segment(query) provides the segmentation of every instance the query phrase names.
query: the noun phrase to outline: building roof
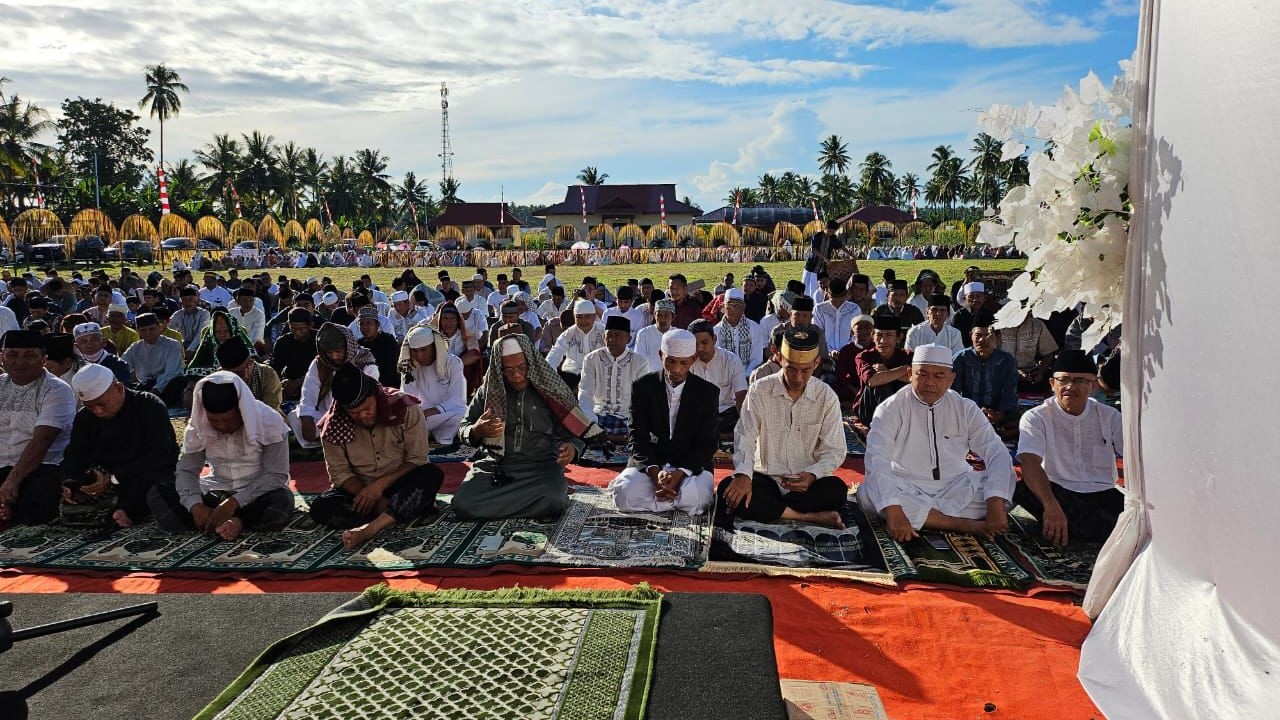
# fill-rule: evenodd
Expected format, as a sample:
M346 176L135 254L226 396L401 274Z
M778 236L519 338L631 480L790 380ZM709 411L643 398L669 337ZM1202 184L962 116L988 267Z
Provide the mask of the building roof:
M814 219L814 210L810 207L792 207L777 203L765 203L756 205L740 207L737 214L737 224L742 226L765 227L772 227L783 221L802 227ZM733 222L735 214L733 206L729 205L709 212L694 219L695 223Z
M889 206L881 205L872 205L863 207L838 219L841 224L853 220L857 220L871 226L879 222L889 222L899 226L914 220L910 212Z
M444 226L464 226L481 225L489 227L508 226L522 226L521 221L510 212L506 203L460 202L447 205L443 213L429 222L429 227L433 229Z
M674 183L662 184L620 185L567 185L565 201L535 211L531 214L539 218L551 215L582 215L584 194L587 214L622 215L658 214L660 210L660 196L665 206L666 214L692 215L697 209L682 202L677 197Z

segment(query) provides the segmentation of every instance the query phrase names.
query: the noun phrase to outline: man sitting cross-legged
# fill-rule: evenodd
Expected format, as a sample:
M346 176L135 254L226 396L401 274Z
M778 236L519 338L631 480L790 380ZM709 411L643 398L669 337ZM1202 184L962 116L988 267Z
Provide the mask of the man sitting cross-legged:
M633 397L632 385L641 377L652 372L647 362L628 347L631 335L631 324L627 317L616 315L606 318L605 347L593 350L584 357L578 393L579 404L584 413L592 417L603 430L607 441L618 444L625 443L631 421Z
M569 504L564 469L586 446L580 437L602 432L577 406L577 397L522 333L502 336L491 345L491 362L484 384L473 398L460 432L466 443L482 449L452 501L455 513L463 520L487 520L514 517L546 518L559 516Z
M746 375L740 358L732 352L717 346L717 339L714 326L710 322L700 319L689 324L688 331L695 336L697 343L697 354L691 372L719 388L719 432L725 435L732 433L739 418L741 407L747 391Z
M162 401L151 393L126 388L109 369L97 364L88 364L75 374L71 385L83 407L77 411L60 467L64 503L97 505L114 488L115 500L111 518L118 527L128 527L151 516L146 497L151 487L162 483L172 485L179 451L167 409Z
M401 347L398 367L404 378L402 389L404 393L415 398L422 404L426 431L442 446L430 452L434 454L449 454L459 449L458 429L467 407L463 361L450 352L448 341L425 324L410 328Z
M661 348L662 370L645 375L636 380L631 392L631 434L633 453L626 469L611 481L609 488L619 509L625 512L680 510L695 516L704 512L714 498L713 458L718 446L718 388L690 372L696 353L696 340L690 332L674 329L663 335Z
M69 433L76 410L76 403L71 388L45 369L46 356L41 336L37 331L10 329L1 337L5 373L0 374L0 426L4 431L0 447L0 520L34 524L48 522L58 515L59 496L58 467L69 439Z
M246 529L274 530L286 525L294 509L294 497L288 487L289 471L288 427L278 412L254 398L241 377L226 371L217 371L200 380L195 386L191 416L184 436L174 482L154 485L148 493L148 503L160 529L170 532L196 531L216 534L224 540L233 540ZM200 476L206 463L211 467L209 475Z
M866 479L856 493L862 506L883 516L890 536L900 542L910 541L921 529L972 533L994 538L1007 527L1007 505L1013 494L1015 478L1010 454L976 404L950 390L954 377L950 348L938 345L921 345L913 354L909 384L882 403L876 410L867 440ZM985 470L975 470L965 458L971 451L985 461Z
M385 388L351 364L337 369L332 382L333 406L319 424L326 467L334 487L311 502L311 516L318 523L342 530L345 549L354 550L391 525L408 523L435 509L435 498L443 480L442 470L428 462L428 433L417 399L393 388Z
M782 371L756 381L748 390L735 435L734 474L720 483L718 492L722 502L716 523L729 527L735 518L768 523L791 520L838 528L844 527L840 512L845 503L848 487L834 474L847 453L838 397L830 387L812 376L819 363L819 338L815 332L791 327L785 331L780 352Z
M1021 416L1018 452L1022 467L1022 480L1015 490L1014 501L1042 521L1043 535L1054 544L1065 545L1071 537L1087 542L1102 542L1111 534L1124 504L1124 492L1117 488L1116 456L1123 454L1121 412L1090 397L1094 389L1095 373L1093 361L1082 350L1067 350L1058 355L1049 381L1055 395Z

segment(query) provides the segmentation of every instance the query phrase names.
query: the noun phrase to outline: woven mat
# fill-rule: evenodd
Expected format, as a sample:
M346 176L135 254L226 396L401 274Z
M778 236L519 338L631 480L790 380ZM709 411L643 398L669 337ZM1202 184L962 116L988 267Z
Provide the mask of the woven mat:
M129 529L95 534L54 525L14 527L0 534L0 568L30 567L121 571L304 572L357 570L370 571L399 571L430 567L477 568L509 563L550 566L696 569L706 561L710 538L710 514L694 517L676 510L663 513L620 513L607 490L591 487L575 487L567 511L555 522L545 523L527 519L481 522L459 521L448 507L449 495L440 495L442 512L402 527L388 529L360 548L348 552L342 546L340 533L315 524L306 513L303 495L293 518L283 529L271 532L248 532L230 543L202 534L166 534L150 522Z
M455 590L413 593L388 590L385 585L373 588L313 626L273 644L196 718L293 719L316 720L358 718L564 718L637 720L642 717L653 664L661 596L645 585L622 591L557 591L518 588L493 591Z
M631 458L632 445L621 445L595 446L587 448L575 463L587 467L624 468Z

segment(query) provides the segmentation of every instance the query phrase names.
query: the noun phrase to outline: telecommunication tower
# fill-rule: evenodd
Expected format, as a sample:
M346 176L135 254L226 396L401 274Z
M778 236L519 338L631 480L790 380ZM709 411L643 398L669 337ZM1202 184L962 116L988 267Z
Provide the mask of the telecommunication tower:
M453 154L451 147L449 124L449 104L448 97L449 93L446 84L442 81L440 90L442 118L442 149L440 156L442 163L442 181L449 179L453 176L453 164L452 160Z

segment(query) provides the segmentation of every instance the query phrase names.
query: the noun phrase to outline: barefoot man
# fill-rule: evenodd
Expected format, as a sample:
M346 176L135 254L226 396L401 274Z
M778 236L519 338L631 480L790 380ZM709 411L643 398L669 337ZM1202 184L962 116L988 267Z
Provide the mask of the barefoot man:
M910 541L922 529L980 534L993 539L1007 527L1007 506L1014 493L1015 477L1009 452L977 405L949 389L954 379L951 350L947 346L927 344L914 349L908 385L880 404L875 412L867 440L866 479L856 494L863 507L872 509L884 519L890 535L899 542ZM977 471L965 459L970 452L984 460L986 469Z
M734 517L766 523L787 520L843 529L840 511L844 506L848 488L834 473L847 455L838 397L832 388L812 376L820 361L820 337L812 328L786 328L780 349L781 371L758 380L749 387L735 431L734 474L720 483L717 523L731 527Z
M332 386L333 406L320 423L324 458L333 487L311 502L311 517L320 524L343 530L343 544L349 551L358 548L390 526L406 524L436 509L435 498L443 480L443 472L428 460L428 429L418 399L393 388L385 388L349 363L335 372ZM462 382L460 368L454 381Z
M224 540L234 540L245 530L274 530L286 525L294 510L294 497L288 487L289 471L288 427L278 411L253 398L250 388L238 375L223 370L204 377L195 385L191 417L185 433L173 483L157 483L148 491L148 503L159 527L168 532L196 531L216 534ZM209 475L200 476L206 462L210 467Z

